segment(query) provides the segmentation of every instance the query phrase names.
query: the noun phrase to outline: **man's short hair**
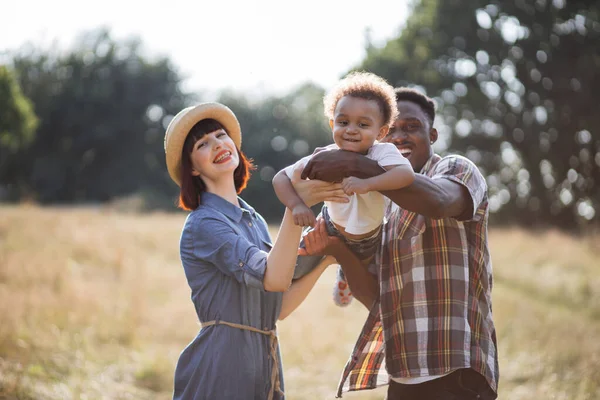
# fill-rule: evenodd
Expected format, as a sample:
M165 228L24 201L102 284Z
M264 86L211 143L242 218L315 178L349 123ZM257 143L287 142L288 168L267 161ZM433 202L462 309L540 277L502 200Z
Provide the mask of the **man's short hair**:
M402 101L409 101L415 103L420 106L427 115L431 124L430 128L432 129L435 118L435 104L432 99L418 91L414 89L403 87L395 88L395 94L397 102Z
M384 125L391 126L396 120L398 113L394 92L394 88L383 78L377 75L366 72L352 72L336 84L324 97L324 113L330 119L334 119L334 115L337 104L342 97L347 96L355 97L370 100L374 100L378 105L382 114Z

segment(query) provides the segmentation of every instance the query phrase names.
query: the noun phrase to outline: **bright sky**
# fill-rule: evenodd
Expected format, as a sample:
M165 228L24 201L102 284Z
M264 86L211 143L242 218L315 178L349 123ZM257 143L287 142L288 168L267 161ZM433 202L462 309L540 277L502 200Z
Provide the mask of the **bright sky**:
M193 90L218 90L229 88L239 92L251 92L258 94L284 93L306 81L312 81L327 88L364 57L365 30L370 28L372 41L377 45L396 35L406 20L409 0L370 0L366 1L332 0L304 0L293 2L282 0L212 0L175 0L163 1L105 0L98 2L67 0L9 1L1 6L3 17L0 26L0 51L17 48L28 41L49 46L55 39L60 46L68 47L79 33L101 26L110 26L114 39L121 39L133 34L139 36L148 52L168 55L186 79L186 88Z

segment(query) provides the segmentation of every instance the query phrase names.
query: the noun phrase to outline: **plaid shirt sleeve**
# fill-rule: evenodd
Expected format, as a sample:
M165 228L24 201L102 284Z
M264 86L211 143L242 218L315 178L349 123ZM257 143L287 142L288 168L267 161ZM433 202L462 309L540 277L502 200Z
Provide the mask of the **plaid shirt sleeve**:
M479 207L486 197L487 189L486 181L475 164L467 158L456 155L451 155L443 158L436 164L432 171L431 179L448 179L465 187L468 191L470 195L472 208L469 213L461 216L460 220L477 220L481 218L481 214L477 212Z

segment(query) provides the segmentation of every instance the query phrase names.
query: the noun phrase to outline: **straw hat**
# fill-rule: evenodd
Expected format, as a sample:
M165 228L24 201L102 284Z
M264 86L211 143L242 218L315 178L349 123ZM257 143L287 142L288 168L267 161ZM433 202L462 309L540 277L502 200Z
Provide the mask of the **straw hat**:
M172 119L167 128L165 135L164 144L167 168L170 176L177 185L181 187L181 161L184 142L192 127L197 123L206 119L213 119L219 122L226 130L239 150L241 147L241 130L239 122L233 112L227 107L219 103L202 103L194 106L186 108L181 111Z

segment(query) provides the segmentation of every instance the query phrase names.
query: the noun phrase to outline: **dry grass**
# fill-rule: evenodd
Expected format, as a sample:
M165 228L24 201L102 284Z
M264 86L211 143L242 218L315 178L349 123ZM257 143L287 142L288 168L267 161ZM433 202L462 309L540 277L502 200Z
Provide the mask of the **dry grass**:
M74 208L70 209L0 206L0 399L170 399L174 365L181 350L196 335L198 328L178 255L178 241L185 214L130 214L108 209ZM600 398L600 285L599 262L594 260L600 249L598 236L578 239L552 231L534 235L518 230L492 231L491 243L495 275L494 310L500 348L501 377L500 398L512 400L545 398L579 400ZM340 373L367 314L358 304L339 310L329 301L333 271L327 271L304 304L289 318L279 324L288 399L333 399ZM385 388L374 391L344 395L349 399L383 399Z

